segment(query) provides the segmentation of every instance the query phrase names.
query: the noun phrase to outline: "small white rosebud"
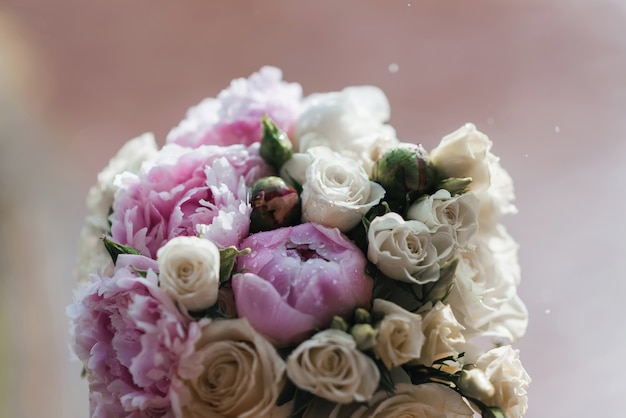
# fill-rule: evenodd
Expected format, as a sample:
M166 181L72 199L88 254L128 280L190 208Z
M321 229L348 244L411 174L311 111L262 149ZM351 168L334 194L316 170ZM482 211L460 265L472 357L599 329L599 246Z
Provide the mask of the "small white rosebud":
M459 381L459 387L464 395L473 398L481 400L485 400L491 397L495 394L495 389L493 385L482 370L477 368L463 369Z
M160 272L159 277L160 285L169 296L189 311L198 311L208 308L216 303L219 289L220 255L218 248L212 241L196 237L175 237L157 251L157 261Z

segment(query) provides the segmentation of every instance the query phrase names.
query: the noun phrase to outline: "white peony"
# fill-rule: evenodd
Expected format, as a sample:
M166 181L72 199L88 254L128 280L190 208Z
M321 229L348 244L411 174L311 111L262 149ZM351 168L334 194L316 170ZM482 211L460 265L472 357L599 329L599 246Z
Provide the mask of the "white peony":
M287 360L287 374L295 385L325 399L342 404L367 401L372 396L379 384L380 374L373 360L368 356L357 350L355 341L351 335L337 329L328 329L314 335L311 339L304 341L290 354Z
M302 209L302 218L304 222L314 222L330 227L335 227L346 233L358 224L366 213L383 198L385 191L379 184L370 181L364 169L348 158L339 155L322 146L311 150L312 159L306 170L306 176L302 189L301 197Z
M526 414L528 398L527 392L531 379L523 367L519 357L519 351L514 349L509 345L505 345L491 350L479 357L474 367L483 371L495 390L491 396L487 396L478 399L490 406L496 406L502 409L507 418L517 418L522 417Z
M88 284L90 275L95 273L100 269L110 266L111 260L103 245L101 238L110 230L108 218L117 188L114 182L117 175L125 172L138 173L143 163L155 159L158 153L158 148L153 134L147 133L126 142L108 164L97 176L98 183L89 190L87 198L87 207L89 212L81 232L77 270L78 282Z
M379 88L371 86L347 87L339 92L323 93L311 95L305 100L303 111L296 123L295 130L295 138L299 146L299 151L304 152L313 147L320 146L325 146L353 160L359 161L369 176L374 163L387 149L391 148L399 143L394 129L389 125L385 124L390 118L390 108L386 96Z
M463 248L468 246L470 239L475 235L478 230L478 225L479 201L473 193L466 193L462 195L452 196L449 191L442 189L436 192L432 195L419 200L410 207L407 213L408 218L414 220L419 220L428 226L431 230L435 230L443 225L449 225L453 228L458 246Z
M479 236L472 243L475 248L471 251L463 251L459 253L459 263L455 276L455 283L447 300L452 307L456 318L467 328L465 336L482 335L517 340L525 333L528 321L528 311L517 294L517 289L520 279L520 269L517 257L518 245L500 224L494 235Z
M369 227L368 234L368 259L373 263L386 275L391 278L410 283L423 284L436 281L439 277L439 263L448 259L453 254L455 243L453 232L449 226L443 226L431 234L429 227L419 221L412 220L406 221L398 214L394 212L390 212L384 215L374 218Z
M219 250L215 244L209 240L191 236L180 236L172 239L157 251L157 261L159 269L159 280L161 288L175 301L189 311L198 311L208 308L217 302L219 289L220 257Z

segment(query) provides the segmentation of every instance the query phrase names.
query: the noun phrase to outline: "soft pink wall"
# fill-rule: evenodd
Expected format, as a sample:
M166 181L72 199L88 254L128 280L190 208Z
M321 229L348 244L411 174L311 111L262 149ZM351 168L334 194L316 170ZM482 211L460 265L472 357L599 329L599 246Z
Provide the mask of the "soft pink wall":
M55 0L3 0L2 4L24 27L38 63L26 112L49 128L34 143L54 141L59 169L65 190L49 208L61 220L47 233L61 240L57 258L64 260L51 275L60 284L42 315L51 314L61 333L64 329L62 307L70 300L71 270L85 194L97 173L123 142L145 131L156 131L160 142L189 106L218 93L233 77L246 76L266 63L281 67L287 80L300 82L307 93L334 89L353 84L374 84L386 90L392 107L392 121L403 140L434 146L442 135L471 120L495 141L494 149L516 181L519 215L508 219L509 229L519 241L523 277L520 292L530 310L530 328L519 346L525 366L533 377L528 418L561 417L621 416L620 395L626 387L619 371L626 345L623 307L626 282L621 262L626 246L620 236L626 232L624 187L626 168L626 4L618 0L543 0L367 1L360 0L280 1ZM59 417L86 417L81 382L62 364L56 376L41 376L41 383L65 395L55 405ZM23 416L40 416L36 404L22 405ZM389 71L391 63L398 65L398 72ZM66 343L57 335L56 346ZM32 358L43 355L44 346Z

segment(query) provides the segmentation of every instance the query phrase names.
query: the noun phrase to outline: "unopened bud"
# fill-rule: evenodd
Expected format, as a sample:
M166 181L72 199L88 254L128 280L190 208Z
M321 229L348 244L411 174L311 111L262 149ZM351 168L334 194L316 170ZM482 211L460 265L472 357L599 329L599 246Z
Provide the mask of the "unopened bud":
M301 218L301 211L298 192L292 187L287 185L283 179L279 177L272 176L259 179L251 185L250 203L252 207L252 212L250 218L250 233L272 230L281 227L291 226L299 223Z
M478 368L462 369L458 385L464 395L473 398L484 401L492 397L495 393L495 389L493 385L482 370Z
M260 149L260 154L267 164L271 165L278 171L286 161L290 159L293 154L292 144L285 132L281 131L273 121L266 116L263 116L262 121L263 131Z
M378 332L369 324L356 324L351 328L350 332L356 342L358 350L365 351L371 349L375 346Z
M394 199L401 199L408 195L413 199L420 195L425 193L432 186L435 179L435 171L431 164L429 155L421 145L405 144L387 151L383 155L375 164L372 175L373 179L384 187L387 192L387 197Z

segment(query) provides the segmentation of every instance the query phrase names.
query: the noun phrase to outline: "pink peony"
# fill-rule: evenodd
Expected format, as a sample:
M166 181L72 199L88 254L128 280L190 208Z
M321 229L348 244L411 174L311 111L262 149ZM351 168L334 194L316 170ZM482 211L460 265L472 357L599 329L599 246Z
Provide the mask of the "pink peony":
M126 417L174 417L171 405L174 393L170 386L172 378L176 375L179 362L193 353L195 343L200 335L200 325L181 314L170 299L157 287L156 262L141 256L120 255L118 259L114 275L110 278L97 277L93 284L84 290L82 297L67 309L72 319L75 342L75 352L86 368L90 389L91 418ZM146 278L140 277L134 269L147 270Z
M338 230L311 223L305 223L300 225L254 234L242 242L241 248L250 248L252 253L238 257L237 268L246 272L234 275L232 281L237 310L240 317L245 317L255 329L280 344L298 343L308 336L317 328L327 327L334 316L351 316L356 307L369 307L373 284L373 280L363 272L367 261L361 251Z
M144 255L155 259L157 250L168 240L177 236L201 235L224 247L238 244L248 234L251 209L247 197L247 184L269 173L269 169L259 155L259 143L251 146L233 145L228 147L204 146L193 149L172 144L164 146L155 162L142 168L141 174L125 173L117 177L116 184L119 188L115 198L111 220L111 233L113 240L135 247Z
M262 132L261 117L266 113L284 132L290 132L300 111L300 102L302 95L301 85L294 83L286 83L282 81L282 71L273 67L263 67L259 72L252 75L247 79L242 78L233 80L229 88L221 92L217 99L209 98L189 110L185 119L168 134L167 142L194 147L207 144L212 145L226 145L239 144L248 145L260 141Z

